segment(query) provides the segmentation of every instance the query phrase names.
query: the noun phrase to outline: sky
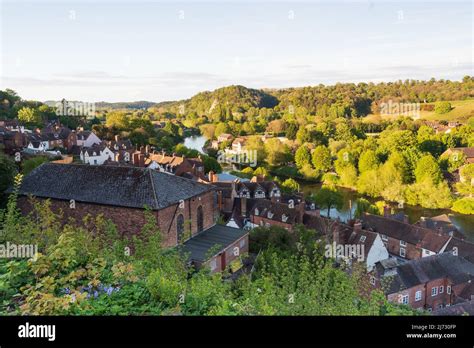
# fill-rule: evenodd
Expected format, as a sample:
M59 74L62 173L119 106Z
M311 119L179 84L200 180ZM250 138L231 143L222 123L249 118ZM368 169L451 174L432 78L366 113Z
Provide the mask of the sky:
M466 75L473 75L474 23L472 1L304 1L300 2L280 1L161 1L42 1L0 0L0 89L12 88L24 99L45 100L120 101L146 100L155 102L188 98L201 91L237 84L252 88L273 88L296 87L343 82L373 82L436 78L459 80Z

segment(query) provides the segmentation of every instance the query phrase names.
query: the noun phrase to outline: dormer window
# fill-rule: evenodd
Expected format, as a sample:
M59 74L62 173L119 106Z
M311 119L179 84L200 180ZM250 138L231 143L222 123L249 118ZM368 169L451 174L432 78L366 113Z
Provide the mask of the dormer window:
M400 246L406 246L406 242L402 240L400 240Z
M359 242L364 243L366 239L366 236L361 236L359 240Z
M93 156L96 156L96 152L93 152Z
M284 213L282 216L282 222L287 222L288 218L288 215L287 217Z
M259 215L259 211L257 207L254 212L256 216L257 215L258 216Z
M273 213L269 211L267 215L269 219L270 217L270 219L273 218L274 214Z

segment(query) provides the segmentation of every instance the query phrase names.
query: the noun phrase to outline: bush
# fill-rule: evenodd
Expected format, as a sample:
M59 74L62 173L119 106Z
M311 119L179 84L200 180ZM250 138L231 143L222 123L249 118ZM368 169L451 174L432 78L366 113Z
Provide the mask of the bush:
M442 102L437 102L434 109L436 114L444 114L450 111L451 111L452 107L450 102L444 101L440 101Z
M465 197L454 202L452 209L454 211L464 214L474 214L474 198Z

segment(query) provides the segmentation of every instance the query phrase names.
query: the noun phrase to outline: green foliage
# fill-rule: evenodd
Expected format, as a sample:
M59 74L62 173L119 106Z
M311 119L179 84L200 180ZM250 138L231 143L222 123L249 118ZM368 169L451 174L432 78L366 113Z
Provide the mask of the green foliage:
M24 175L28 175L32 170L44 163L48 162L48 158L44 156L36 156L22 162L22 172Z
M378 168L379 164L379 160L375 152L375 151L369 149L361 154L358 165L359 172L361 173L365 172L369 170L374 170Z
M311 198L319 207L323 209L327 209L327 216L330 217L330 212L331 208L341 209L343 205L343 196L335 187L331 186L325 185L313 196Z
M416 166L414 174L415 174L416 182L420 183L427 180L435 184L439 183L442 179L442 174L439 166L437 162L432 155L425 155L419 160Z
M40 114L36 109L29 107L22 107L18 112L18 119L19 121L31 126L41 126L42 124L42 119Z
M451 209L454 211L464 214L474 214L474 198L469 197L465 197L455 201Z
M436 114L444 114L450 111L451 111L452 107L450 102L446 101L435 102L435 107L434 109Z
M298 168L301 168L305 165L307 165L311 163L311 154L309 149L306 145L302 145L296 150L295 155L295 163Z
M324 172L328 171L331 167L332 161L331 155L329 149L325 146L321 145L316 147L312 153L312 163L314 167L314 169L320 172Z
M294 179L290 178L288 178L281 184L281 188L283 191L288 193L297 192L299 191L299 185Z

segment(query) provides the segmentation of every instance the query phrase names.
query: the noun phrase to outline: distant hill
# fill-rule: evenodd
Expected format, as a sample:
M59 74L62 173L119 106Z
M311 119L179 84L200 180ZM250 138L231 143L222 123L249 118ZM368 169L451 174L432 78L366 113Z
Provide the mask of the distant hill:
M195 112L199 115L206 115L217 112L224 112L228 111L235 112L244 112L252 108L272 108L279 104L278 99L274 96L261 90L248 88L240 85L233 85L225 87L219 88L213 91L209 91L201 92L189 99L176 102L170 105L170 112L180 113L180 107L184 107L187 112Z
M95 103L97 109L130 109L134 110L143 109L147 109L151 107L158 107L166 105L172 102L162 102L158 103L147 101L122 102L106 102L102 101ZM45 101L44 103L50 106L55 106L59 101ZM76 103L79 101L68 101L71 102Z

